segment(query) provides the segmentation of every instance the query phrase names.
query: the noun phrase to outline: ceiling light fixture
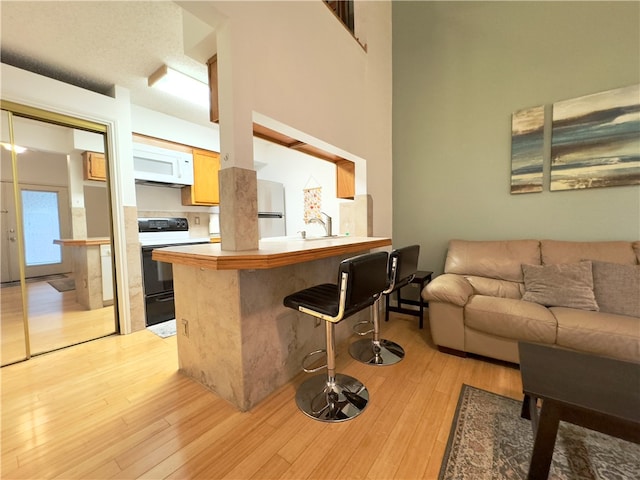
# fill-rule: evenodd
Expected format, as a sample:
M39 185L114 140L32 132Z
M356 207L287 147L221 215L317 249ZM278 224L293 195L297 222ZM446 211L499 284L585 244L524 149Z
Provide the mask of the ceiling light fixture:
M17 145L13 145L13 149L16 153L17 154L21 154L27 151L27 149L28 148ZM8 143L1 142L0 145L6 150L11 151L12 149L12 145Z
M165 65L163 65L148 78L148 85L159 89L197 105L204 107L208 107L209 101L209 90L208 85L194 78L173 69Z

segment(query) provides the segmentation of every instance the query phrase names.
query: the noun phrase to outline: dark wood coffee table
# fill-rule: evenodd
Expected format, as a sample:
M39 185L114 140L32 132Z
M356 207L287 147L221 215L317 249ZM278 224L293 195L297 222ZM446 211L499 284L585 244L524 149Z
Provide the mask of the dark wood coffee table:
M548 345L520 342L519 347L521 376L525 395L522 408L522 417L531 419L535 438L528 476L529 480L548 478L559 422L561 420L640 444L640 364L578 352ZM539 398L542 403L539 416L536 405Z

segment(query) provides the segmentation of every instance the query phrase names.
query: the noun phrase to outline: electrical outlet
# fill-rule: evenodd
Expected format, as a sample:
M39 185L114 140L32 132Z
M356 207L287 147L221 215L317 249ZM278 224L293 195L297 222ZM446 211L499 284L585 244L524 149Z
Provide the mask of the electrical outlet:
M200 223L200 218L201 217L198 216L194 217L194 223L197 225L201 224Z
M189 323L187 319L182 319L182 327L183 335L188 338L189 336Z

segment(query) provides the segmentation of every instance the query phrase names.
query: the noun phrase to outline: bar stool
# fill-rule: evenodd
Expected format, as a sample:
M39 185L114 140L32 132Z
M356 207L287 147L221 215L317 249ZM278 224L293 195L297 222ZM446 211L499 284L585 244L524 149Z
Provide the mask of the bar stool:
M338 284L320 284L294 293L284 298L283 305L325 321L326 350L319 350L309 353L303 360L303 370L309 374L327 367L327 375L317 375L305 381L296 391L296 404L305 414L317 420L328 422L341 422L355 417L361 413L367 405L369 400L368 390L360 381L350 376L335 373L335 324L348 317L372 305L381 295L387 284L386 264L388 256L386 252L378 252L365 254L343 260L339 267ZM315 368L308 368L304 363L316 355L326 351L326 365Z
M354 332L359 335L363 336L373 333L372 339L364 338L352 343L349 350L352 357L360 362L373 365L392 365L402 360L405 354L404 349L398 344L392 341L379 338L379 310L380 296L372 306L372 322L366 321L355 325ZM387 295L411 282L417 269L420 245L414 245L393 250L389 256L388 270L389 274L389 283L383 294ZM373 328L363 332L358 331L358 326L373 323Z

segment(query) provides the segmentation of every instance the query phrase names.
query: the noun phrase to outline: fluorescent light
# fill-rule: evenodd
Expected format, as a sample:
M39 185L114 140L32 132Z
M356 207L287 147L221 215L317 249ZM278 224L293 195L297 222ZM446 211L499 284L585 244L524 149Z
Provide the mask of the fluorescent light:
M24 147L18 145L14 145L13 148L17 155L23 153L28 150L26 149L28 148ZM11 151L12 150L12 145L8 143L1 142L0 145L5 149L9 151Z
M190 102L203 107L209 107L209 89L208 85L194 78L163 65L147 79L149 87L155 87L161 90Z

